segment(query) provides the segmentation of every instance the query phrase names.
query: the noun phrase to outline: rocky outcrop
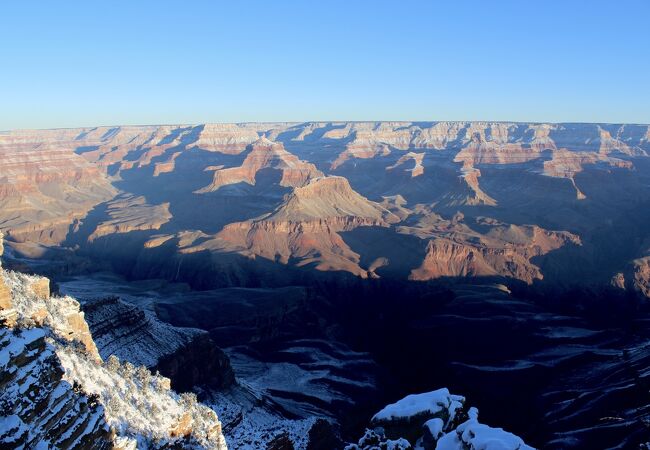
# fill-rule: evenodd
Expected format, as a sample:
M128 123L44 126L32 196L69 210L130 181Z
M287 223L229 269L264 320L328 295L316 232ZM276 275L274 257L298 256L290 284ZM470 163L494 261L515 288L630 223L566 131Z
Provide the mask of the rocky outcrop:
M401 150L405 150L409 148L412 137L412 130L408 128L408 124L396 122L381 122L379 123L350 123L341 128L326 132L323 137L331 139L350 139L344 150L331 165L332 170L336 169L348 160L352 158L367 159L390 154L392 148L396 148Z
M172 153L168 158L161 162L155 162L154 167L153 176L156 177L162 174L167 173L173 172L175 168L175 162L178 157L183 153L178 151Z
M409 152L399 158L396 163L386 168L386 170L392 170L401 169L406 172L412 177L416 177L422 175L424 172L424 168L422 164L425 154L423 153Z
M201 246L189 248L187 252L196 252L206 248L236 251L249 256L258 256L285 264L292 259L300 266L312 264L319 270L344 270L363 277L367 277L367 271L359 267L359 255L352 251L338 233L364 226L387 226L389 222L396 222L400 219L377 203L370 201L353 190L345 178L339 177L320 177L312 180L304 186L295 188L293 192L285 197L284 203L272 213L258 219L228 225L212 240L206 241Z
M610 281L610 285L616 288L623 290L626 288L625 283L625 277L624 273L620 272L614 274L611 279Z
M264 220L272 222L297 222L322 219L359 218L363 220L372 221L376 224L387 223L399 221L394 215L375 202L370 201L352 189L346 178L331 176L329 177L320 177L312 180L304 186L297 188L287 196L284 203Z
M107 203L106 220L103 220L97 224L94 230L88 237L88 241L91 242L101 237L116 234L122 234L134 231L144 231L157 230L171 219L172 215L169 211L169 203L164 203L157 205L149 205L144 197L119 196L120 197Z
M84 314L100 353L104 359L113 354L124 360L137 365L144 365L148 367L155 367L163 356L171 354L200 334L201 330L176 328L159 321L152 313L115 297L87 300L83 306Z
M216 191L223 186L239 183L245 183L251 185L255 185L258 174L262 169L273 169L281 172L280 185L297 187L305 185L309 180L323 175L313 164L302 161L295 156L285 150L281 143L271 141L264 137L257 140L250 145L250 151L243 162L241 166L237 167L215 170L213 180L211 184L197 191L197 193L204 193Z
M436 424L439 429L432 434L436 440L442 431L449 430L464 420L466 414L464 409L465 397L450 394L446 387L438 390L426 393L410 395L393 404L387 406L373 416L370 425L374 428L382 428L389 439L396 439L405 438L410 442L415 443L422 434L424 428L430 428L422 424Z
M112 357L102 364L94 363L83 354L66 347L57 348L57 354L65 370L65 379L96 398L104 407L106 420L114 433L113 441L116 448L131 448L143 446L156 449L171 448L188 448L222 450L227 449L221 428L221 424L213 410L199 403L194 394L185 394L179 395L170 389L169 379L153 374L143 366L137 367L128 362L121 363L117 358Z
M485 234L476 232L463 223L463 215L457 215L450 221L433 218L427 215L417 227L401 227L401 232L416 235L424 239L429 239L423 263L411 272L410 279L422 281L444 277L467 277L496 276L514 278L530 284L535 280L543 280L543 275L538 266L531 262L532 258L544 255L565 245L581 245L579 237L567 232L548 231L536 226L522 226L508 225L486 218L479 221L482 226L490 228Z
M17 321L9 327L3 322L0 331L0 446L10 448L99 448L187 448L224 450L226 445L217 416L212 410L198 403L194 394L179 395L170 390L170 380L153 374L143 366L137 368L129 362L122 364L113 354L104 363L99 356L78 303L69 297L60 298L49 296L37 278L14 273L3 273L5 280L11 289L13 306L17 313Z
M234 375L227 356L215 344L206 332L199 329L174 327L158 320L152 313L115 297L88 300L84 305L85 315L100 353L104 359L113 355L137 365L144 365L171 379L172 388L179 391L187 391L199 385L221 388L228 387L234 383Z
M0 279L0 323L9 326L15 324L16 317L16 313L13 307L11 299L11 292L4 280Z
M629 170L633 168L633 164L629 161L622 160L618 158L608 156L608 151L596 153L592 152L575 152L564 149L560 149L553 152L551 159L543 162L544 174L553 177L570 179L576 191L576 199L581 200L586 199L586 195L580 191L575 182L575 175L584 170L585 165L592 165L600 163L614 167Z
M445 388L430 392L410 395L384 408L373 417L369 428L357 444L348 445L345 450L370 450L380 448L386 448L398 450L407 450L418 448L429 450L499 449L506 450L534 450L519 437L500 428L493 428L478 422L478 409L466 407L464 397L452 394Z
M204 150L229 154L238 154L244 151L247 146L258 140L260 136L254 129L240 126L236 124L204 124L201 128L198 138L192 145Z
M235 376L228 357L212 340L208 333L201 333L196 335L188 342L180 346L172 353L162 356L155 367L163 375L171 379L171 385L173 389L182 392L190 391L198 386L220 389L228 388L235 383Z
M10 289L3 277L0 277L0 325L5 326L13 326L16 321L17 314L13 306ZM3 243L3 236L0 231L0 256L1 258L4 250ZM1 261L0 262L0 271L2 270Z
M479 178L481 174L480 170L473 168L463 169L462 175L459 177L462 179L469 189L469 194L459 201L454 203L457 205L470 205L468 206L483 205L494 206L497 204L496 200L491 197L483 191L479 185Z
M112 433L106 420L103 407L95 396L90 395L64 378L65 371L53 345L46 342L47 332L41 328L19 329L0 328L0 403L2 407L0 414L0 445L4 448L38 448L43 447L59 449L68 448L87 448L108 449L112 448Z
M630 279L632 287L635 291L647 298L650 298L650 256L639 258L633 261L631 270Z
M540 270L514 249L490 248L478 247L443 239L435 239L428 242L426 257L421 266L412 272L410 278L414 280L426 280L444 277L504 276L524 280L529 283L534 279L542 279Z
M62 339L74 343L78 343L85 348L88 355L98 361L100 357L83 314L80 310L79 303L71 297L58 297L50 296L49 289L45 290L45 286L49 286L49 281L43 277L27 275L15 272L5 272L0 275L11 289L12 293L12 301L17 317L31 324L38 326L48 326Z

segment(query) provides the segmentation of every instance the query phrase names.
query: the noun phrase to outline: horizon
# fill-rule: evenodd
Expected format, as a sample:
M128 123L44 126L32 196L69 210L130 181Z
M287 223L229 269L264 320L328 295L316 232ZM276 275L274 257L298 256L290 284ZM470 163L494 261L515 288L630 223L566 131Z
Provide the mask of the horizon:
M25 2L3 5L5 24L0 31L0 46L7 69L0 73L0 90L4 107L0 113L0 130L47 129L146 124L279 122L304 123L306 117L343 117L350 121L366 121L369 116L410 116L414 122L439 121L480 122L650 124L650 90L647 85L650 59L645 58L650 41L650 31L644 23L650 12L650 4L641 0L625 0L614 5L603 0L584 5L550 1L543 6L504 0L497 3L413 1L399 7L390 1L348 3L334 0L317 4L252 2L229 4L195 1L180 8L175 2L116 2L106 6L74 1L56 5Z
M650 126L650 122L646 123L638 122L593 122L571 121L566 122L544 121L493 120L450 120L443 119L439 120L317 120L295 121L275 121L271 120L249 121L210 121L186 123L179 122L161 123L133 123L111 124L88 125L82 126L68 126L44 128L23 128L1 129L0 133L35 130L36 131L61 130L131 127L137 128L140 127L187 126L193 127L212 124L231 125L270 124L286 124L297 125L321 123L337 124L356 123L400 123L419 124L454 123L475 123L498 124L535 124L558 125L568 125L572 124L585 125L638 126Z

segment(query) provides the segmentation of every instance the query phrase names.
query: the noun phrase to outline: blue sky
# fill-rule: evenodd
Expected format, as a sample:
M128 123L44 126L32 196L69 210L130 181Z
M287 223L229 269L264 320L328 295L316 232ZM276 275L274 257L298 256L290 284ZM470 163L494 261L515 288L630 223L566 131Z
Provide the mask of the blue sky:
M0 4L0 129L39 128L99 125L254 121L363 120L487 120L621 122L650 123L650 0L585 1L407 1L176 1L36 1L20 0Z

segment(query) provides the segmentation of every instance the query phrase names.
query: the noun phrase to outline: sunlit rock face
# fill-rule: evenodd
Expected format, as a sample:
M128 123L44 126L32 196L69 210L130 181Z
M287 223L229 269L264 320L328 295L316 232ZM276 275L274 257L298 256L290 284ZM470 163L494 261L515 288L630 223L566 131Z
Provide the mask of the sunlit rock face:
M495 122L318 122L308 123L215 124L10 131L0 135L0 223L14 252L39 259L58 246L89 252L133 275L164 276L175 272L184 278L190 266L231 267L230 283L242 283L252 257L268 261L268 268L289 265L288 278L306 266L319 272L346 272L367 279L398 273L419 281L447 277L499 276L529 283L580 280L607 285L615 274L623 272L625 288L646 296L643 262L646 248L622 246L608 257L605 233L617 240L632 232L639 243L648 238L639 225L646 219L641 209L649 176L649 128L642 125L516 123ZM367 237L375 227L387 227L383 242L403 242L402 233L419 237L412 243L421 261L406 263L386 252L372 255ZM483 236L487 218L508 225L538 227L538 236L545 236L545 244L513 242L493 236ZM437 217L448 220L460 210L471 232L453 224L427 234L407 231ZM568 260L603 261L607 264L575 265ZM399 206L390 204L393 198L401 198ZM627 225L616 217L631 217Z
M16 313L13 308L13 304L11 296L11 291L9 287L2 277L0 277L0 322L8 326L14 326L16 318ZM0 258L4 251L2 234L0 232ZM2 270L1 265L1 260L0 263L0 270Z
M246 183L254 186L257 177L261 170L267 169L281 171L280 185L297 187L304 186L310 179L323 175L314 165L300 160L294 155L285 150L282 144L263 137L250 144L250 150L241 166L223 169L214 168L214 178L211 184L197 191L199 193L204 193L216 191L221 187L238 183Z

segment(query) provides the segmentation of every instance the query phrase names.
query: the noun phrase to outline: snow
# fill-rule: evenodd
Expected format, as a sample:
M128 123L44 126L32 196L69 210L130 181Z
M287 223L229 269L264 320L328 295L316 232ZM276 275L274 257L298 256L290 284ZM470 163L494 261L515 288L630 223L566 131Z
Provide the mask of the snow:
M13 442L20 436L28 430L28 428L20 418L19 416L13 414L2 418L0 422L0 436L4 436L2 443L9 443Z
M445 412L451 417L455 414L455 410L462 405L465 399L461 396L450 394L448 388L442 388L431 392L409 395L395 403L388 405L374 416L372 421L391 420L411 417L420 414L437 414Z
M401 438L394 440L386 438L385 434L383 429L379 428L378 429L372 430L366 429L364 436L359 440L358 444L352 444L345 447L345 450L411 450L413 447L408 440Z
M443 430L445 423L441 418L433 418L424 423L424 426L427 427L431 435L436 439L437 439L443 434Z
M148 367L155 367L162 356L174 353L181 347L205 332L197 329L174 327L159 320L153 312L128 303L120 299L96 300L85 303L86 319L92 329L94 340L102 357L107 358L113 354L136 365L144 365Z
M470 419L460 425L454 430L441 437L437 443L436 450L464 450L468 449L477 450L534 450L533 447L527 446L521 438L500 428L493 428L478 422L478 410L471 407L468 413Z
M24 352L26 346L45 336L45 332L40 329L29 329L21 332L20 334L12 336L8 345L4 347L0 350L0 368L5 369L11 358ZM10 331L5 331L0 337L5 337L5 333L10 333Z
M262 361L252 355L246 346L225 348L239 382L259 394L268 396L290 413L299 417L317 416L325 418L330 416L328 410L334 402L352 403L349 393L350 389L363 389L370 394L374 389L375 383L372 362L368 354L351 351L348 347L339 343L317 339L304 339L284 343L282 348L277 349L278 353L296 355L300 358L287 358L288 361L296 360L300 362L274 361Z
M438 450L534 450L519 437L500 428L493 428L478 421L478 410L472 407L465 411L465 397L451 394L445 387L431 392L410 395L384 408L372 418L373 429L367 429L363 437L355 444L348 445L345 450L375 450L379 448L410 449L434 448ZM386 433L392 436L403 433L410 435L414 440L420 430L420 435L415 442L410 443L404 439L392 440L387 438ZM457 417L467 416L467 420L459 425Z
M150 441L171 441L170 432L189 414L191 421L191 429L199 444L205 448L225 448L225 441L220 434L214 439L214 431L220 424L215 413L209 408L196 402L196 398L191 395L179 395L167 388L169 381L163 377L152 375L145 367L136 370L129 362L120 365L115 371L110 371L106 364L101 365L88 358L86 354L62 345L57 351L65 371L64 377L72 384L78 383L86 393L98 395L102 404L106 406L107 421L120 435L133 439L139 443L138 449Z
M2 271L6 283L12 291L12 304L20 320L33 326L35 317L42 317L42 323L50 328L61 337L68 336L72 330L68 318L73 315L83 316L78 303L75 299L67 296L61 297L42 298L35 296L30 287L43 278L11 271Z
M56 447L70 439L65 445L75 447L87 436L110 425L114 432L114 443L125 449L148 449L167 444L188 449L223 450L226 444L216 412L198 402L194 394L177 394L169 389L169 379L152 374L144 366L136 367L128 362L121 364L113 358L103 363L86 346L70 341L70 335L85 327L84 316L79 309L79 303L71 297L40 298L31 288L41 278L14 272L0 271L12 293L12 304L17 313L17 325L15 329L0 329L0 374L10 375L10 382L0 393L0 400L5 401L13 413L0 418L0 447L28 438L38 448ZM38 425L49 424L56 417L54 425L63 431L50 446L45 437L49 430ZM47 401L47 407L37 418L31 417L36 405L43 401ZM24 364L15 364L16 358L22 358ZM29 401L21 402L22 397ZM38 424L29 421L39 420Z
M287 419L263 406L269 400L247 386L236 386L228 392L214 392L210 393L211 398L205 402L218 413L220 419L224 425L224 433L230 449L243 450L257 450L265 447L273 438L282 433L286 433L294 446L295 450L306 450L308 442L308 434L317 419L313 417L306 419Z
M401 439L394 440L390 440L386 441L386 449L389 450L400 450L405 449L403 450L409 449L412 447L409 442L405 439L403 438L399 438Z

